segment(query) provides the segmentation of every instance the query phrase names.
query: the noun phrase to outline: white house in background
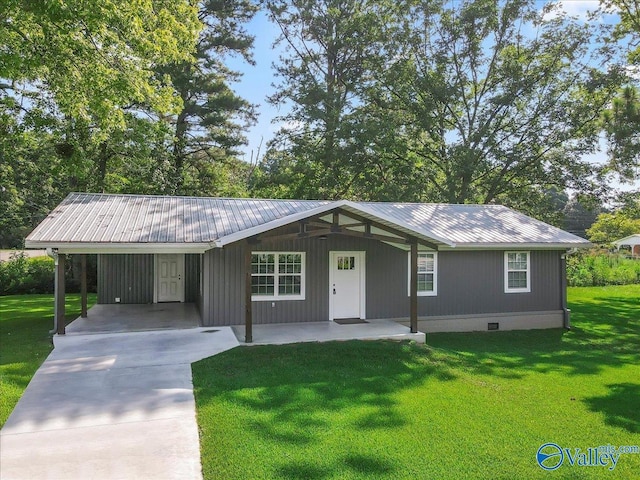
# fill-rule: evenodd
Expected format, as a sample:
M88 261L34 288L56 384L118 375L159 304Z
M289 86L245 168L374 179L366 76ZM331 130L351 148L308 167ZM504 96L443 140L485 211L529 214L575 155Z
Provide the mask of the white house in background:
M633 256L640 256L640 234L634 234L615 241L614 240L613 245L616 245L616 249L619 250L623 247L629 247L630 251Z

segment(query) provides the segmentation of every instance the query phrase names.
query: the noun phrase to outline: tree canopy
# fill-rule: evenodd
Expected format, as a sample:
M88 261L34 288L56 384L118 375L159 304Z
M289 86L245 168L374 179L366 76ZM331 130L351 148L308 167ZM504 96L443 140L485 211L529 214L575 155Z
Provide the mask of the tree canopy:
M160 0L89 2L78 0L6 0L0 10L0 246L19 246L26 233L70 191L228 196L240 196L468 203L502 203L558 225L573 223L580 232L599 210L585 211L576 199L601 206L611 195L611 170L625 181L638 180L640 110L636 70L640 62L640 16L634 0L602 0L603 9L616 9L620 23L588 21L561 13L557 4L523 0L316 0ZM237 93L238 63L253 65L254 30L250 23L260 9L277 28L280 57L274 61L275 91L266 101L279 110L278 127L257 166L240 160L248 129L257 120L257 107ZM635 218L638 194L630 191L622 200L627 217ZM598 151L602 137L606 140L610 163L593 162L589 156Z

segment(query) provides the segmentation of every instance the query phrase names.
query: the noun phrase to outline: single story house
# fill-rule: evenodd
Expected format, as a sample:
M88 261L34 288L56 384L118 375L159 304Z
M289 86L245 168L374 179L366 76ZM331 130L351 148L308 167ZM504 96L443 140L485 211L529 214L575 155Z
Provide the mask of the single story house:
M392 319L408 324L413 332L527 329L569 326L566 292L565 254L572 249L591 246L588 241L500 205L466 205L216 198L72 193L25 239L28 248L48 248L57 259L58 272L63 272L66 254L78 255L97 254L98 304L121 303L193 302L198 308L202 326L246 325L246 341L251 343L253 323L319 322L345 318L366 319ZM58 275L56 316L58 333L64 333L64 275ZM83 294L83 312L86 316L86 298Z
M631 256L640 256L640 234L634 234L615 241L612 244L616 246L617 250L627 247L630 251Z

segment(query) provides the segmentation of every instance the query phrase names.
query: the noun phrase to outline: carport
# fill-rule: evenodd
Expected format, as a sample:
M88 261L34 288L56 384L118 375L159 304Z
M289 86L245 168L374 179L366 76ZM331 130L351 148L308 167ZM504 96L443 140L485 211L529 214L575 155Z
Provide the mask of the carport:
M169 330L195 328L200 326L200 318L195 303L157 303L155 304L97 304L90 308L85 316L77 318L66 327L66 334L118 333L137 332L159 330Z

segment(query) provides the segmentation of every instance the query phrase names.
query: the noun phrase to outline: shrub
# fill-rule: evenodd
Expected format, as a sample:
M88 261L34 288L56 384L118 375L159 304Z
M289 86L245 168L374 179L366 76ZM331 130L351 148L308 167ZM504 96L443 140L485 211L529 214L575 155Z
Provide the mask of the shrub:
M54 284L54 260L48 257L42 257L28 258L21 254L17 254L8 261L0 263L0 295L22 294L35 293L52 293Z
M623 255L617 254L612 254L598 250L594 250L587 252L582 252L569 256L567 262L567 278L569 286L590 286L623 285L636 283L640 283L640 260L627 258Z
M0 263L0 295L43 293L54 293L55 264L51 257L39 257L29 258L18 252L8 261ZM65 270L65 284L67 293L79 293L79 281L77 277L79 267L76 265L76 273L74 277L74 268L73 257L69 257ZM88 256L87 284L88 292L95 291L96 279L95 256Z

